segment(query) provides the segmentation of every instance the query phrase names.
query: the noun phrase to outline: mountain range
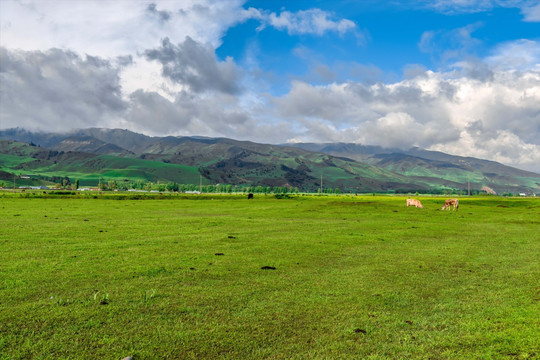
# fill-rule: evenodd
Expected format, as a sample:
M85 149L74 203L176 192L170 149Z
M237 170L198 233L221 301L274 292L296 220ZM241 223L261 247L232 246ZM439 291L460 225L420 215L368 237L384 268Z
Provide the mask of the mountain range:
M485 186L499 193L537 193L540 186L540 175L487 160L457 156L416 148L401 150L347 143L302 143L274 145L220 138L192 137L152 137L126 130L90 128L61 133L33 132L17 128L0 131L0 180L23 174L35 179L49 179L67 176L71 179L80 179L81 184L96 184L99 179L132 181L136 180L197 184L202 180L204 184L260 185L265 186L295 187L302 191L316 191L321 187L339 189L343 192L427 192L478 190Z

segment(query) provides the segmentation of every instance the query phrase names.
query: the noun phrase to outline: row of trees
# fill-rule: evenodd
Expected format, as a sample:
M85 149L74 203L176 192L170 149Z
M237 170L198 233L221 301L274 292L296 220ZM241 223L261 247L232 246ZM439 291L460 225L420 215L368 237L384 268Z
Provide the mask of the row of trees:
M107 182L100 182L99 186L100 190L128 190L132 189L139 190L164 192L165 191L176 192L199 191L203 193L287 193L298 193L301 191L296 187L258 186L243 186L226 184L208 185L184 184L179 184L175 182L161 183L146 182L142 181L127 182L111 180Z
M265 186L260 185L256 186L221 184L212 185L180 184L175 182L159 183L155 183L141 180L133 181L124 181L112 180L104 181L100 180L98 187L101 190L122 190L126 191L131 189L148 191L173 192L180 192L199 191L203 193L249 193L272 194L289 194L300 193L302 190L297 187ZM420 194L463 195L467 195L469 190L457 189L427 189L415 191L408 189L387 190L383 193L409 194L413 193ZM66 176L64 177L56 177L52 179L57 183L56 188L73 189L79 189L80 185L78 178L74 183ZM323 189L318 188L316 193L334 194L338 194L342 191L338 188L332 188L328 187ZM470 194L473 195L484 194L482 190L471 189Z
M212 185L180 184L175 182L159 183L155 183L141 180L135 181L126 181L110 180L106 181L100 180L98 186L99 190L116 190L125 191L133 189L136 190L168 192L180 192L199 191L203 193L248 193L271 194L288 194L299 193L302 191L297 187L271 186L264 186L260 185L256 186L221 184ZM75 190L80 188L80 182L78 179L73 182L67 176L62 178L54 178L56 184L56 188L70 189ZM340 188L324 188L323 193L330 194L335 194L340 193ZM321 194L321 188L316 191Z
M179 184L175 182L161 183L157 183L142 181L124 181L110 180L108 181L101 181L97 187L101 190L110 191L115 190L126 191L131 189L149 191L176 192L200 191L203 193L248 193L271 194L294 194L302 192L311 192L301 190L297 187L261 186L251 186L223 184L211 185ZM447 195L467 195L469 190L459 189L424 189L420 190L400 189L377 192L384 194L412 194L419 195L424 194ZM67 177L51 177L42 179L56 182L55 188L75 190L80 188L80 182L78 179L73 182ZM334 194L338 194L342 192L339 188L324 188L322 192L319 187L315 193ZM0 187L12 187L13 183L7 180L0 180ZM481 195L487 192L475 189L470 189L470 195ZM520 195L517 193L505 192L499 195L506 196L515 196ZM345 193L355 193L358 191L345 191Z
M422 194L448 195L468 195L469 191L466 189L439 189L434 188L430 189L425 189L414 191L409 190L411 189L397 189L394 191L387 191L391 193L402 194L409 194L413 192L417 195ZM470 191L470 195L474 195L485 194L485 191L472 189Z

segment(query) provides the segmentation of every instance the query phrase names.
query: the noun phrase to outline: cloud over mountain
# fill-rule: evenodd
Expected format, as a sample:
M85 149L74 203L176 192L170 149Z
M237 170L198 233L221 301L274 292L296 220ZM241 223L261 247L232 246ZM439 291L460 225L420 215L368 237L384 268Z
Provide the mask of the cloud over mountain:
M540 172L540 46L538 40L538 2L523 0L449 0L406 2L397 0L395 9L383 3L318 2L315 8L302 3L254 3L241 0L131 1L86 1L56 2L0 0L0 128L21 127L59 131L85 127L120 127L155 135L207 135L276 143L291 141L343 141L394 147L415 146L492 159ZM500 19L511 30L500 35Z
M301 125L303 135L294 139L306 141L332 141L355 142L372 145L395 146L404 148L414 146L442 150L456 154L484 157L491 153L494 160L506 162L511 158L518 159L521 164L534 167L540 157L540 141L536 135L539 131L540 97L540 72L532 71L527 72L503 71L492 71L492 78L484 81L467 77L459 72L439 73L428 71L411 79L391 84L364 85L359 83L346 83L316 86L301 82L294 83L291 92L274 100L279 115Z
M99 125L104 126L122 116L128 105L123 101L119 82L120 66L111 61L87 55L82 57L73 52L56 49L45 51L33 51L11 50L0 47L0 110L1 124L2 128L21 126L44 129L58 130Z

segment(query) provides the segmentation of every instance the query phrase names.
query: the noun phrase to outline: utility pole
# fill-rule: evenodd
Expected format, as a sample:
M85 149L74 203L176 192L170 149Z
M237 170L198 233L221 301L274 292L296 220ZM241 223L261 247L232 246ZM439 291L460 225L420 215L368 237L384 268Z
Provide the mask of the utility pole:
M200 183L199 192L202 193L202 175L200 175Z
M470 179L468 174L468 196L470 196Z
M323 175L321 174L320 188L320 192L322 195L323 191Z
M16 186L16 176L14 172L13 177L13 188L15 192Z

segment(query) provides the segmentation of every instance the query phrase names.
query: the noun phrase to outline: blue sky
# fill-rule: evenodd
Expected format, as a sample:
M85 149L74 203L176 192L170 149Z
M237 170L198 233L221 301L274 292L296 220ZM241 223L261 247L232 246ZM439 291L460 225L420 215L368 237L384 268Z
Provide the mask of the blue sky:
M229 55L245 67L249 67L249 55L256 51L258 64L263 70L291 78L303 77L324 82L324 78L313 77L313 71L319 66L325 66L339 81L400 81L412 64L436 71L449 70L455 62L467 57L487 57L499 44L520 39L529 39L537 41L540 37L540 26L538 22L524 21L522 10L518 7L503 8L495 7L480 12L475 6L454 12L438 12L411 1L399 3L390 1L369 1L291 1L287 2L257 1L247 1L243 7L252 7L276 13L306 11L311 4L328 13L329 18L335 21L346 19L355 23L355 28L341 34L329 31L321 35L309 33L299 34L268 26L258 30L262 23L253 19L229 28L222 38L222 43L215 51L222 60ZM434 32L434 43L424 48L420 45L423 35L428 32ZM374 71L370 75L350 69L355 64L368 66ZM276 90L286 91L286 87L276 86ZM459 37L460 30L468 35Z
M540 2L536 0L436 0L342 1L146 0L93 1L89 0L4 0L0 2L0 128L21 127L33 130L65 131L87 127L123 128L151 135L207 135L270 143L301 142L347 142L403 148L417 147L482 158L540 172Z

